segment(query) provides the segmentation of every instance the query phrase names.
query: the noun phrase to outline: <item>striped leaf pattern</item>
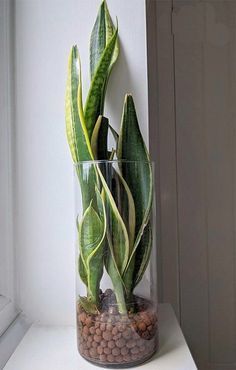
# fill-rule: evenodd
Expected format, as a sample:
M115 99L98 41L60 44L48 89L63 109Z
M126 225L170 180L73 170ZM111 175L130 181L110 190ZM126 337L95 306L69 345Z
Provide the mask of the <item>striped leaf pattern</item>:
M114 33L103 52L98 65L95 71L91 84L87 98L85 106L85 119L89 137L90 139L96 122L99 115L101 114L100 109L101 99L103 95L103 88L106 81L111 62L117 39L118 29L116 29Z

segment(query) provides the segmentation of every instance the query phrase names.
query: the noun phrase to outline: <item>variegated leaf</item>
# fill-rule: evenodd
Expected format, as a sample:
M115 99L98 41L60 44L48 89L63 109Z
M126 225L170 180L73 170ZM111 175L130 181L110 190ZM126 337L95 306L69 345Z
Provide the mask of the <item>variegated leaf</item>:
M90 42L90 75L92 80L98 67L100 61L103 53L105 49L113 35L115 31L111 17L105 0L101 4L98 13L91 35ZM115 45L114 50L107 73L101 93L99 106L99 110L97 114L103 115L105 98L106 90L110 74L113 67L118 57L119 53L119 43L117 38Z
M107 141L108 131L108 121L107 117L99 116L95 125L91 139L91 145L93 153L95 159L101 160L105 160L108 159Z
M105 227L104 223L96 212L91 203L85 212L80 224L79 225L79 240L80 256L84 266L87 273L87 280L88 298L91 302L96 303L99 301L99 287L100 281L102 277L103 271L103 243L105 235Z
M131 95L126 95L121 126L121 132L119 138L117 156L118 154L118 159L126 160L121 165L121 171L123 176L129 187L134 199L136 214L136 236L133 249L126 267L125 274L129 268L133 270L135 264L134 259L136 258L135 254L143 234L144 230L149 218L152 203L153 193L153 178L149 155L140 131L134 104L133 99ZM143 246L143 248L150 248L152 247L148 244ZM128 274L132 276L132 271Z
M103 188L103 192L105 201L107 220L107 234L108 242L111 252L113 258L119 272L122 275L126 267L129 257L129 239L127 230L117 207L114 199L103 175L101 169L97 165L97 169Z
M85 123L82 102L82 90L81 73L80 60L77 46L73 46L69 55L68 68L68 73L66 89L66 129L67 137L73 160L76 165L76 169L80 182L84 209L86 209L94 195L96 180L96 174L93 167L89 168L88 173L84 176L82 169L78 162L92 160L93 156Z
M118 31L117 28L107 45L103 52L93 77L85 105L85 120L89 137L91 138L94 127L96 123L97 119L101 112L100 107L103 94L103 88L106 80L116 43Z

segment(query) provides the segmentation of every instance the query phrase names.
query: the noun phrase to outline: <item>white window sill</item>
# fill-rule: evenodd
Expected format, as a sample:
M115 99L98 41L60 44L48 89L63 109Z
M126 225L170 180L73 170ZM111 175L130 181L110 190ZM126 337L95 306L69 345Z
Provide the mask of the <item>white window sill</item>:
M62 370L75 370L80 369L87 370L102 369L87 362L79 356L76 347L76 332L75 328L69 327L56 327L33 325L24 337L3 370L49 370L53 369ZM189 350L171 306L167 304L159 305L160 331L160 348L158 353L153 359L142 366L142 370L197 370L197 369Z
M0 369L2 369L9 359L14 352L17 347L29 328L31 324L27 318L22 314L18 314L18 315L15 319L3 334L1 335L0 340ZM20 370L20 368L16 367L15 370Z
M14 304L11 300L1 295L0 296L0 336L3 334L16 317L19 313Z

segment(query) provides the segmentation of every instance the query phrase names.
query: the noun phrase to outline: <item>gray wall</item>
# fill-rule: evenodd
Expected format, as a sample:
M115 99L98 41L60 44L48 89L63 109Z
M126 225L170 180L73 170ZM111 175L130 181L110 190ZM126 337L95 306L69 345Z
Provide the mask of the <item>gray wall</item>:
M236 7L236 1L160 0L156 1L150 0L147 4L147 12L149 67L150 133L152 156L156 158L158 167L157 176L159 208L159 295L161 300L171 302L174 307L193 355L200 369L225 370L236 370L236 266L235 239L236 223L235 219L236 199L235 177L236 173Z

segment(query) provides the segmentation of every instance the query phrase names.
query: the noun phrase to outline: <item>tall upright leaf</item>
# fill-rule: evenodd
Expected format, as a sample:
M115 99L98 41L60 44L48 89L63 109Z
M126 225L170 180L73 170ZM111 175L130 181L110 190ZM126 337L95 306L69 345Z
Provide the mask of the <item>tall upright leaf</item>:
M98 13L91 35L90 42L90 70L91 80L93 79L96 70L98 66L103 53L111 38L115 31L112 20L107 7L106 1L104 0L101 4ZM98 114L103 115L106 89L110 73L118 57L119 53L119 47L118 38L117 38L112 58L107 73L107 75L102 88L102 92L100 97L99 110Z
M100 6L94 26L91 33L90 42L90 73L91 79L93 79L95 71L100 61L103 52L113 35L115 31L115 27L114 26L105 0L103 0ZM110 65L109 72L110 72L118 57L119 53L119 43L117 38L112 59Z
M92 151L90 145L87 129L85 123L82 102L82 91L81 70L79 54L77 46L73 46L70 52L68 64L68 73L66 89L66 129L67 137L73 161L76 165L76 170L78 174L80 182L84 209L86 209L94 195L95 191L96 175L94 168L90 167L85 177L81 171L81 166L77 164L80 161L87 161L93 159Z
M68 75L66 89L66 129L67 137L71 152L73 161L77 163L84 160L91 160L92 158L89 148L88 144L89 140L86 128L82 114L80 116L79 114L78 102L81 102L82 98L81 93L81 73L80 60L77 46L73 46L70 53L68 63ZM82 113L81 109L80 113Z
M116 298L119 312L122 314L126 314L127 313L125 296L125 288L124 283L119 271L115 262L114 256L112 256L112 251L111 253L112 248L111 247L108 251L105 261L106 268L109 276L110 276L114 289L114 291Z
M98 65L101 58L103 52L106 46L106 35L105 14L105 6L104 1L103 1L100 6L94 26L92 30L91 36L90 39L90 72L91 80L93 79L95 71Z
M100 114L100 107L101 101L103 94L103 89L108 73L112 59L117 39L118 29L116 29L108 43L102 54L99 62L96 68L91 84L87 98L85 106L85 120L89 137L91 138L94 127L98 117Z
M127 264L129 256L129 239L127 230L125 225L119 212L113 197L108 186L100 168L97 165L97 170L104 190L103 192L105 200L107 220L107 236L109 240L109 245L111 249L111 254L114 258L117 267L120 274L123 273Z
M107 45L109 41L113 34L115 30L115 28L112 21L107 5L106 0L104 0L105 14L106 35L106 43ZM110 65L108 73L109 72L110 75L110 73L119 55L119 44L118 37L115 46L115 47Z
M111 189L113 197L115 201L119 212L126 226L128 232L129 238L129 255L131 255L132 250L134 242L135 234L135 206L132 194L126 182L122 176L113 167L112 176L112 189Z
M138 122L133 99L131 95L126 95L125 100L122 120L117 153L118 158L126 161L122 163L121 168L122 174L130 189L134 200L136 212L136 237L133 250L126 268L127 270L131 262L141 238L149 217L152 202L153 192L153 178L149 155L147 150L139 128Z
M124 314L126 313L125 296L125 288L122 276L128 261L129 255L129 239L127 230L115 202L105 178L101 170L97 164L97 169L103 188L102 193L105 204L106 210L106 237L108 245L108 249L105 260L106 268L109 275L112 281L114 288L114 292L116 296L118 307L120 313Z

